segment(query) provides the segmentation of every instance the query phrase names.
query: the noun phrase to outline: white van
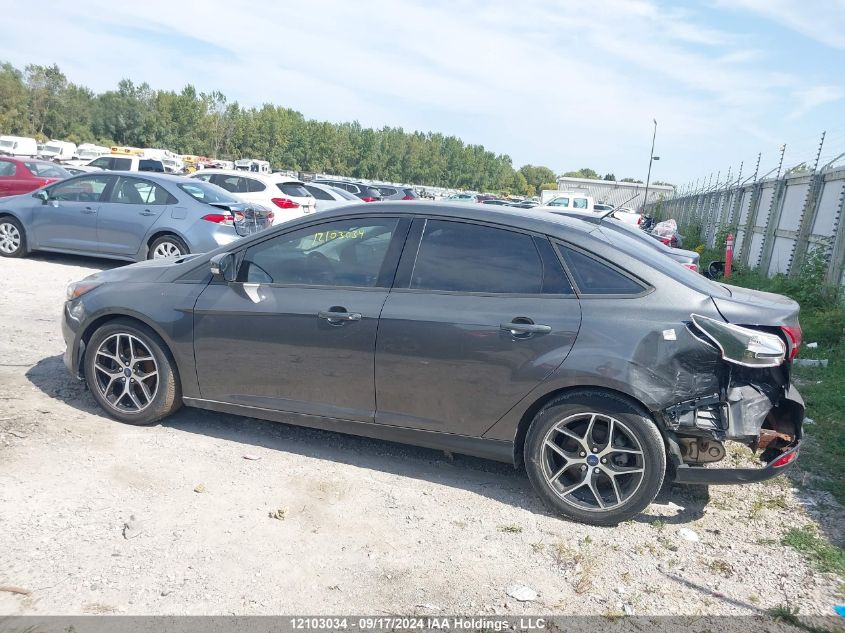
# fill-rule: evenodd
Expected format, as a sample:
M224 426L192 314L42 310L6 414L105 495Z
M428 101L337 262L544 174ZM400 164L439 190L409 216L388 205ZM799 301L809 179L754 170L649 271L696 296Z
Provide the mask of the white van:
M234 165L236 170L254 172L252 173L270 174L271 172L270 162L254 159L240 159L235 161Z
M582 192L570 191L544 190L541 193L541 205L553 207L561 209L585 211L594 211L594 198Z
M6 155L14 157L26 157L35 158L38 154L38 144L34 138L13 136L0 136L0 155Z
M51 140L43 146L40 152L39 157L46 160L59 160L57 161L71 160L76 155L77 147L76 143L55 140Z

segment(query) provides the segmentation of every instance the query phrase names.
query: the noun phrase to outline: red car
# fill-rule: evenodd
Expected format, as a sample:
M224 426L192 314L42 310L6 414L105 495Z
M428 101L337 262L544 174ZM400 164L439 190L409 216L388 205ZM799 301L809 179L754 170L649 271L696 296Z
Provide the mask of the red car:
M22 160L6 157L0 157L0 197L27 193L41 187L71 176L69 172L59 165L46 161L26 159Z

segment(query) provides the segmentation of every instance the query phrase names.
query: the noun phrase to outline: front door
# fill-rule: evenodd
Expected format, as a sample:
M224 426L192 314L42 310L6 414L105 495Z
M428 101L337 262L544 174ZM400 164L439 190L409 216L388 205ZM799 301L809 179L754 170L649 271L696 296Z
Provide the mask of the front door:
M136 255L141 249L143 239L162 214L167 212L170 195L163 187L151 181L140 178L120 176L112 190L107 201L102 203L98 216L97 231L100 251L107 254Z
M379 314L387 296L408 222L389 217L332 220L271 237L245 249L236 282L212 281L196 302L194 324L194 345L200 389L203 399L302 414L371 422L375 412L374 353Z
M49 199L43 202L33 197L33 210L31 227L32 246L36 248L51 248L80 251L92 253L99 251L97 232L98 214L103 198L107 197L109 188L116 177L108 175L91 175L72 178L58 183L48 189Z
M581 307L547 238L481 224L432 219L416 220L405 248L396 283L382 310L376 354L377 423L479 437L563 362L570 350L580 327Z

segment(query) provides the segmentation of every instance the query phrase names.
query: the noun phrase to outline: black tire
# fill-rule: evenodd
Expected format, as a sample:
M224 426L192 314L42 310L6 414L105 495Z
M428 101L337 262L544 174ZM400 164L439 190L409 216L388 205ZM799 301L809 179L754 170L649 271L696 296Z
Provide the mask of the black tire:
M150 329L142 324L126 319L116 319L107 323L94 332L86 347L84 362L84 373L89 389L97 402L109 416L124 423L141 426L153 424L173 413L181 407L181 389L175 362L162 339ZM148 351L152 360L140 360L131 367L131 372L125 376L121 375L129 364L126 343L130 337L134 337L132 357L145 358ZM131 410L137 400L144 404L145 394L152 391L154 385L155 390L142 409L135 411ZM126 393L116 402L116 395L122 388ZM104 393L103 388L107 382L114 385ZM146 392L139 384L145 381ZM130 394L126 387L126 380L130 381L129 386ZM153 369L158 373L154 376L150 373ZM119 349L112 348L114 341ZM114 373L105 373L104 368ZM118 376L113 381L110 376ZM105 342L105 349L101 349Z
M0 217L0 256L11 258L19 258L24 256L27 251L25 230L19 221L15 218L11 216Z
M152 259L156 257L157 251L173 251L178 250L178 253L174 252L168 256L179 257L190 254L190 249L182 239L175 235L168 234L157 238L151 243L147 255L147 259ZM158 256L162 256L160 253Z
M529 428L524 445L524 460L528 476L535 490L547 507L569 519L592 525L612 526L633 517L646 508L658 494L666 473L666 453L662 437L648 412L621 396L598 390L580 390L565 394L553 400L536 415ZM607 444L607 435L612 427L614 451ZM580 427L586 436L589 431L592 442L580 437ZM546 444L548 438L561 450L555 450ZM564 427L571 435L555 429ZM591 419L596 421L590 428Z

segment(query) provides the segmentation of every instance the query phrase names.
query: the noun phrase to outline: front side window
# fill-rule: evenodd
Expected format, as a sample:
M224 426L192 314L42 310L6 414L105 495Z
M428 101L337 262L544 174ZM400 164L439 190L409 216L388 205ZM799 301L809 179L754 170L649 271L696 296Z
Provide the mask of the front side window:
M250 178L245 178L246 183L248 192L252 193L265 191L266 187L263 183L258 180Z
M89 163L89 166L99 168L105 170L111 169L111 157L101 157L96 159Z
M268 283L284 285L304 285L354 287L375 287L392 237L398 222L394 217L373 219L350 219L321 224L278 236L248 248L239 271L239 281L250 283Z
M48 178L66 178L71 175L68 171L58 165L47 163L31 161L24 162L24 164L34 176Z
M539 294L543 287L543 269L539 254L531 236L502 229L450 221L427 220L411 277L411 288L417 289L461 292Z
M0 176L14 176L16 173L16 168L15 164L9 161L0 160Z
M549 203L549 206L558 207L569 208L569 198L561 197L556 198Z
M317 187L308 185L304 185L304 187L308 193L318 200L333 200L333 197L329 193L322 189Z
M211 181L214 184L232 193L244 193L248 192L247 179L237 176L217 174L212 176Z
M109 176L90 176L86 177L82 177L62 182L49 190L50 199L65 201L96 202L100 201L101 196L111 179Z
M111 201L117 203L143 205L164 205L168 204L169 194L163 187L149 181L131 178L120 178L118 185L115 187L111 195Z
M642 293L645 289L641 284L614 268L576 250L559 245L557 246L580 292L584 294L619 295L634 295Z

